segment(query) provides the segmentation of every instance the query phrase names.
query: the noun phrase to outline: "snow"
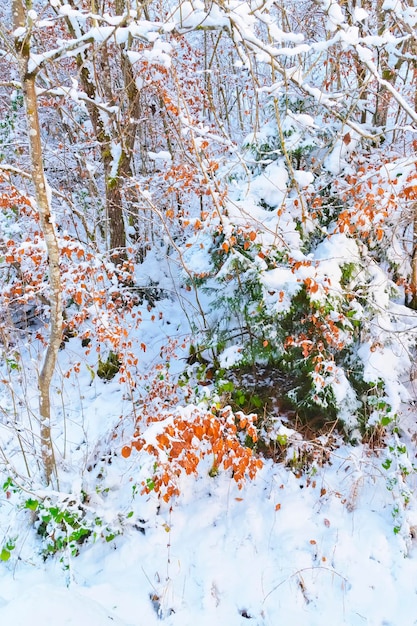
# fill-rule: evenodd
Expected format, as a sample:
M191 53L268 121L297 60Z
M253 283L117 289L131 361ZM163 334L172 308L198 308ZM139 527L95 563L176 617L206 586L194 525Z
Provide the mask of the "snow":
M165 623L169 626L222 624L241 626L247 622L272 626L283 621L314 625L333 623L350 626L363 624L400 626L414 623L417 606L415 583L416 549L411 538L406 547L404 539L393 533L390 498L377 460L369 459L364 449L351 456L344 448L334 451L332 466L318 469L308 481L269 462L254 482L240 492L224 477L188 483L180 502L170 508L163 508L146 521L145 535L132 529L113 545L97 544L83 548L83 553L72 561L69 578L58 564L46 563L39 571L25 563L18 563L12 578L6 564L0 575L1 590L0 621L11 626L51 623L59 619L59 624L103 626L110 623L122 626Z
M2 623L17 626L26 626L31 619L36 624L50 624L55 622L58 616L62 626L78 626L84 623L90 626L106 626L110 623L116 626L123 626L123 622L113 615L111 610L106 610L103 605L91 599L85 597L74 589L56 588L53 584L36 584L28 591L24 591L6 605L0 612Z
M122 405L128 403L117 382L104 383L84 369L77 380L69 379L63 392L67 415L67 458L62 480L76 498L81 488L91 495L90 504L108 524L115 524L122 514L125 518L123 534L106 543L100 536L80 547L79 556L66 555L67 567L54 557L44 562L38 554L40 542L22 511L13 523L9 501L3 494L0 500L0 528L3 539L16 536L16 553L0 567L0 623L15 626L57 622L64 625L133 626L137 624L177 626L221 624L271 626L284 622L320 626L332 623L342 625L402 626L416 623L417 589L415 578L417 547L406 529L416 524L417 512L413 497L404 512L404 531L394 533L393 496L387 485L391 475L382 466L384 455L371 454L365 445L351 447L340 440L330 453L329 463L320 461L326 443L315 442L316 454L303 472L268 459L256 477L239 490L227 471L211 478L203 469L198 478L183 477L180 497L168 504L158 500L154 493L132 495L132 487L147 473L147 463L141 454L133 454L128 460L115 456L110 465L103 459L94 470L84 472L80 481L77 465L88 466L96 456L94 450L83 449L82 441L106 441L115 415L126 412ZM141 367L154 362L171 329L181 324L181 313L162 301L163 318L156 323L145 317L140 328L149 346ZM291 464L302 444L301 437L276 416L277 434L289 441L287 461ZM318 256L330 259L337 248L340 262L349 252L350 240L340 234L334 244L324 243ZM265 274L268 289L284 282L295 285L289 273L277 268ZM221 365L226 366L240 356L240 346L236 344L223 352ZM153 444L164 423L160 421L146 432L146 440ZM349 404L348 383L339 377L340 401ZM60 355L62 366L72 353L69 346ZM390 367L385 355L377 363ZM378 359L378 352L369 352L367 357Z
M122 155L122 147L120 143L114 142L111 145L111 153L112 159L110 175L110 179L115 179L118 175L121 157Z
M281 43L282 41L286 41L301 44L304 40L304 35L301 33L295 33L282 31L275 23L271 22L268 26L268 30L271 35L275 40L277 42Z
M71 16L75 17L80 18L82 14L81 14L79 10L72 8L69 4L65 4L60 6L59 7L59 12L61 15L70 17Z
M12 34L15 39L18 39L24 36L26 32L26 28L24 27L19 27L15 29Z
M294 178L299 186L301 188L308 187L314 180L314 175L310 172L302 170L295 170L294 173Z
M287 194L287 187L288 173L283 160L281 159L268 165L262 174L253 181L250 187L251 196L256 200L261 200L271 207L277 207L282 203Z
M363 21L367 19L369 15L367 11L364 9L360 7L355 7L353 11L353 17L354 21L359 21L359 22Z
M270 270L264 273L263 280L266 292L265 297L268 302L273 305L274 309L278 312L283 312L288 310L290 306L292 297L301 289L301 283L294 282L294 275L290 268L283 267L279 267Z
M333 0L322 2L323 5L327 5L327 17L328 15L327 23L327 27L330 32L336 31L339 26L344 23L345 19L341 8L338 3Z
M148 155L151 160L155 160L155 161L159 160L167 162L171 162L172 158L171 154L167 151L160 151L156 152L148 151Z
M37 70L56 55L78 54L88 41L126 43L131 36L142 41L138 49L127 52L131 64L144 60L169 70L180 56L182 36L193 46L200 28L233 29L234 42L242 42L242 59L261 63L256 89L261 103L268 93L277 98L277 110L260 112L259 126L246 137L240 160L221 162L225 172L241 168L214 212L209 197L220 196L221 183L194 209L190 182L190 202L177 199L182 216L169 217L170 192L156 193L150 173L137 181L138 196L153 208L149 253L132 273L138 300L156 285L160 293L152 304L141 302L125 313L126 337L138 362L131 364L132 383L100 380L96 366L120 331L113 307L103 311L96 302L87 311L91 331L106 330L106 341L94 341L89 354L81 349L79 336L69 340L61 351L51 391L53 413L52 436L60 483L47 488L24 476L38 476L37 371L45 346L21 332L20 361L9 370L1 363L0 412L0 552L0 625L11 626L59 624L71 626L158 626L276 626L297 624L309 626L410 626L417 623L417 582L416 419L414 382L409 380L415 351L415 313L404 306L366 237L337 230L337 215L324 226L301 214L299 198L305 199L308 213L315 195L323 199L323 213L329 211L348 170L369 156L360 144L361 127L349 118L350 133L330 112L345 105L343 93L323 92L307 57L337 45L353 52L411 119L417 118L399 91L378 76L375 62L377 46L400 45L391 33L361 37L359 26L346 24L341 2L318 0L330 38L310 44L301 33L285 33L271 20L273 1L208 3L196 0L165 8L165 23L106 14L102 17L50 0L71 23L105 22L81 35L57 49L31 56L30 69ZM339 433L323 402L321 416L327 427L312 435L280 406L266 404L257 420L266 433L262 469L239 489L230 470L216 469L217 461L198 450L199 473L172 477L180 493L168 502L156 494L152 476L171 460L165 448L157 458L139 446L131 448L138 419L146 422L141 441L157 450L161 436L181 417L189 434L198 411L213 411L232 404L236 383L229 368L247 359L245 333L252 342L250 319L223 342L206 322L217 318L220 331L227 325L227 297L236 302L247 270L259 281L259 298L248 296L248 313L272 312L271 337L285 314L289 326L296 296L304 287L312 310L300 313L299 326L307 329L309 311L316 325L327 323L335 336L343 340L351 327L352 363L337 364L339 346L307 373L317 394L324 380L332 391L347 433ZM414 156L386 163L382 168L383 188L373 182L381 173L367 164L362 177L383 204L389 190L401 195L415 170ZM191 114L175 117L174 131L185 140L192 137L196 148L228 147L237 154L237 145L211 122L194 123ZM151 134L141 147L158 170L186 160L182 151L168 151L163 136L153 143ZM277 113L282 95L288 96L286 78L296 89L300 112L286 111L277 142ZM81 102L87 100L74 77L53 93ZM416 10L385 0L383 10L397 10L411 26L417 22ZM83 541L71 539L73 517L82 514L90 534ZM358 419L376 428L391 425L375 442L358 433ZM111 141L111 176L117 176L123 146L119 137ZM41 515L55 505L66 514L52 532ZM29 237L16 248L19 253L44 252L44 243ZM266 390L278 384L265 357L262 379ZM210 377L205 361L222 369L223 392ZM0 224L10 237L20 230L4 210ZM313 165L309 149L328 149L323 165ZM351 18L354 24L368 19L368 10L355 6ZM88 262L90 268L114 270L97 255ZM108 293L116 297L119 287L114 275L107 282ZM281 80L264 81L265 63ZM60 540L65 544L47 556L43 550ZM369 220L370 228L384 222L377 211ZM162 87L170 93L169 73L161 74ZM169 235L157 232L171 220L175 222ZM254 31L270 33L268 44L263 44ZM85 165L100 177L99 160ZM354 211L348 187L342 203ZM191 339L201 351L192 363ZM351 381L355 375L362 386L356 396ZM124 110L100 105L103 114ZM163 37L172 31L176 50ZM136 85L141 90L147 78L137 76ZM326 143L325 118L332 139ZM194 232L185 238L185 221ZM403 246L397 256L405 265ZM326 184L313 187L319 176ZM298 162L290 153L300 149ZM196 103L184 99L190 111ZM279 67L281 55L289 60ZM316 99L311 107L306 94ZM245 135L254 125L240 129Z
M229 21L222 10L214 3L210 5L210 9L207 13L203 3L195 0L194 7L190 2L186 1L181 2L170 18L170 20L177 24L177 28L181 30L189 30L197 28L200 26L209 27L216 27L220 28L229 26Z
M310 46L307 44L302 44L292 48L286 47L282 48L278 48L275 53L277 55L283 55L287 57L296 56L310 51Z
M239 344L230 346L223 351L220 355L219 359L219 363L221 368L229 368L240 361L242 358L242 352L243 346Z
M153 64L157 64L162 66L168 69L171 65L171 59L170 54L172 47L167 43L156 40L152 50L144 50L143 55L144 59Z

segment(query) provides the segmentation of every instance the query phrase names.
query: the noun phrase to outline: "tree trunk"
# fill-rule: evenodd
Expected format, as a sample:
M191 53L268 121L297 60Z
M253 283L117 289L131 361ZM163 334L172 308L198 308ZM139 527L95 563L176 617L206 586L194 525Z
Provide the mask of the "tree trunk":
M408 305L412 310L417 310L417 203L415 203L412 208L413 212L413 248L411 256L411 270L410 285L411 297Z
M22 87L26 111L30 151L32 180L34 185L37 208L44 237L48 258L50 294L50 329L48 342L42 366L38 377L41 451L46 485L50 483L53 474L56 470L51 432L51 417L50 386L56 363L58 351L62 340L63 321L59 247L49 200L46 180L43 167L43 155L35 84L36 76L36 70L30 71L29 67L30 51L30 37L26 28L27 13L21 0L14 0L13 5L14 27L16 31L15 48L17 53Z
M121 263L126 259L126 238L124 220L122 205L122 195L121 191L122 179L118 174L115 178L111 178L110 175L105 174L106 178L105 184L106 186L106 210L109 227L109 242L112 261L117 265ZM105 166L105 173L107 168Z
M95 134L100 147L101 158L104 171L105 183L106 217L109 235L108 242L113 261L117 264L123 262L126 258L126 239L121 188L123 181L120 175L120 165L114 167L111 151L112 137L109 129L104 127L103 121L98 109L94 103L96 96L96 86L91 78L91 74L81 55L77 56L77 62L80 69L81 84L89 99L86 105ZM110 72L107 62L107 57L101 49L100 54L105 57L101 62L101 69L103 73ZM103 85L109 89L108 82ZM113 141L120 140L120 136ZM115 174L111 175L114 169Z

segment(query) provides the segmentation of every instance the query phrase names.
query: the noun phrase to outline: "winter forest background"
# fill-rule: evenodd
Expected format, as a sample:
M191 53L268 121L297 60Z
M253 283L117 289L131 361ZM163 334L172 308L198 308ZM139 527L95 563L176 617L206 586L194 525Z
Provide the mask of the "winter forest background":
M89 611L99 626L111 620L130 625L165 620L170 624L280 624L282 616L310 624L417 624L417 588L412 587L413 541L417 532L415 391L417 324L417 11L414 0L192 0L70 0L1 0L0 7L0 558L4 581L54 572L54 585L79 589L80 615ZM93 565L113 579L120 553L126 572L135 565L140 589L124 596L124 610L108 592L93 594ZM12 601L21 594L5 584L0 619L12 626L25 623ZM339 529L329 542L344 553L338 564L320 551L313 535L320 523L320 533ZM217 579L209 557L221 542L212 538L221 536L224 574ZM171 533L176 528L180 568L169 572ZM240 588L230 582L252 566L255 552L257 566ZM357 591L368 574L373 581L373 600ZM355 510L364 534L349 530ZM34 611L35 597L20 605ZM242 557L245 540L252 548Z

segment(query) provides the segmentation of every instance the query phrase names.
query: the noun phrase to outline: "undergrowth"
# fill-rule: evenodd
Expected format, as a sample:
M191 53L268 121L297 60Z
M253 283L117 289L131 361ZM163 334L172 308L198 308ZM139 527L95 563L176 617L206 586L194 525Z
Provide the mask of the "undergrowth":
M128 520L133 516L133 511L124 516L119 514L116 520L112 523L105 522L100 512L89 506L87 494L82 492L77 498L74 494L57 493L45 495L45 492L37 494L35 490L30 496L27 491L16 484L10 476L3 484L3 494L9 506L12 505L16 511L20 511L27 523L31 525L38 538L38 554L45 560L52 557L57 557L65 568L69 568L69 561L78 555L83 545L88 542L103 541L107 543L111 542L122 533ZM5 562L9 560L22 538L14 535L4 538L0 559Z

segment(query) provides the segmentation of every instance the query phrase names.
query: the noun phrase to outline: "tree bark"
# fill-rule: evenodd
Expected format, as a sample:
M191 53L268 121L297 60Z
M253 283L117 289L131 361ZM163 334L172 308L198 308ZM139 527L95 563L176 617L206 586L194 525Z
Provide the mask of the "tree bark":
M15 34L15 47L17 54L27 119L31 164L31 172L35 193L36 202L48 257L50 296L50 328L48 342L40 372L38 376L41 450L45 482L49 484L56 469L51 431L51 413L50 390L52 377L55 369L58 352L62 339L63 321L59 247L55 229L54 220L51 210L46 179L43 166L43 154L35 83L36 79L36 69L30 70L30 25L26 7L20 0L13 0L13 11Z
M412 208L413 220L413 247L411 257L411 268L410 287L411 295L410 299L408 303L405 303L412 309L417 311L417 203L414 203Z
M120 165L113 167L113 157L111 153L112 138L110 130L104 127L103 121L94 102L96 98L97 90L88 68L81 55L77 55L77 62L80 69L81 83L85 92L90 99L86 105L95 134L100 147L101 160L103 165L105 183L106 217L108 225L109 238L108 242L113 261L117 264L123 262L126 258L126 236L123 211L122 188L123 181L121 176ZM101 60L101 69L103 73L110 73L110 67L104 68L103 64L107 59L102 49L99 54L105 58ZM120 140L120 136L113 140ZM112 170L116 171L112 177Z

